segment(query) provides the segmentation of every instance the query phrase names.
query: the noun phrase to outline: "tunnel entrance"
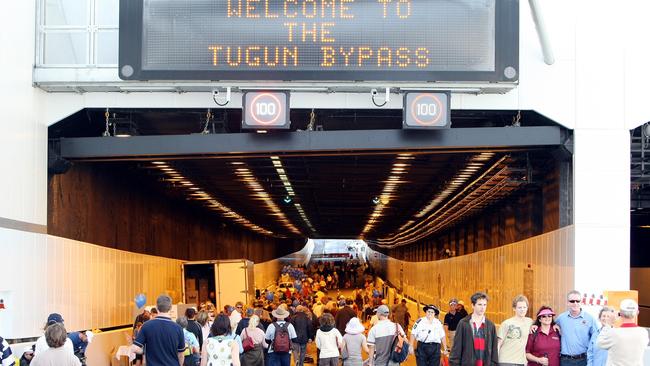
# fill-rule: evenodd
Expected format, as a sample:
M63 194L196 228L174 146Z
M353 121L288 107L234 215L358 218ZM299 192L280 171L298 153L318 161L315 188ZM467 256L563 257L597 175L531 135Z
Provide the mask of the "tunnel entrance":
M572 224L571 132L532 111L452 111L453 127L434 131L401 131L401 111L361 110L331 111L292 110L292 131L260 135L240 130L238 111L224 110L212 118L204 121L205 110L116 110L111 116L108 137L100 137L105 127L104 111L88 109L78 113L50 127L50 169L48 230L52 234L128 250L189 260L247 258L257 262L273 259L302 248L307 238L363 240L373 248L409 260L432 260L461 255L510 243ZM113 137L126 120L130 128L128 138Z

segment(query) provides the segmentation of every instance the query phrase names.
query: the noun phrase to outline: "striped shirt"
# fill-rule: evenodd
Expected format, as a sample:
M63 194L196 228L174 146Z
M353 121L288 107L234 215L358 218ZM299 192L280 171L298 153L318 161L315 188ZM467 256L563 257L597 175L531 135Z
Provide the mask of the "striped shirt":
M0 358L0 365L3 366L11 366L15 364L15 360L12 354L11 348L10 348L8 343L4 338L0 337L0 345L1 349Z

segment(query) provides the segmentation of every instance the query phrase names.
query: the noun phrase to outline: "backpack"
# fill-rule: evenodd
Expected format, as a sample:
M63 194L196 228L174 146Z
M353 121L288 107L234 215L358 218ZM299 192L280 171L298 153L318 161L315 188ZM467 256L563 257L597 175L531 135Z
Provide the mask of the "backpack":
M273 352L289 352L291 349L291 342L289 337L288 326L289 323L285 322L285 323L281 325L276 322L274 322L275 333L274 338L272 344L273 348Z

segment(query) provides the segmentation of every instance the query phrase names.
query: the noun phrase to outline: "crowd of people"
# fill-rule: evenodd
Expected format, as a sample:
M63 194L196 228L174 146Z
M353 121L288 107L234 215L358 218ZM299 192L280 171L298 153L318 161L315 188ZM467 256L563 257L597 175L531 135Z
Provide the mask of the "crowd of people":
M519 295L512 300L513 316L497 326L486 317L489 299L485 293L477 292L471 296L471 314L466 311L464 301L451 299L443 321L439 321L440 309L434 305L423 306L424 315L412 322L405 299L389 307L380 289L374 287L374 275L368 265L353 263L320 263L309 266L283 268L278 283L293 283L287 287L277 286L258 291L254 303L227 305L219 312L209 300L196 309L189 308L173 322L171 317L172 299L166 295L158 296L155 308L137 315L134 323L131 349L134 365L161 366L290 366L292 357L295 366L313 363L323 366L338 366L341 361L344 366L396 366L410 355L414 355L417 366L485 366L489 365L600 366L641 366L644 352L648 344L648 332L634 325L639 306L632 300L623 300L618 311L604 306L596 319L582 309L580 293L574 290L567 294L567 310L558 315L550 306L542 306L536 311L534 320L528 317L529 303L525 296ZM90 332L66 333L61 314L52 314L48 317L44 335L20 357L19 365L36 365L77 366L84 362L83 352L94 335ZM2 346L2 366L15 365L8 345L0 338ZM307 350L310 343L317 347L316 360L309 356ZM341 296L339 290L348 287L353 296ZM613 326L618 317L621 322L620 328Z

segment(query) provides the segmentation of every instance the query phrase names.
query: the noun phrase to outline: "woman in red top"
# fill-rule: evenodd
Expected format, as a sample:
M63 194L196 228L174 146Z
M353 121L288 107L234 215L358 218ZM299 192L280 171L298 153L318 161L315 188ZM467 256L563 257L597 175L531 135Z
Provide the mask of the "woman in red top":
M528 361L528 366L535 366L539 365L550 366L560 366L560 350L561 346L560 339L560 335L553 329L555 324L553 318L555 314L551 308L547 306L543 306L538 310L536 321L537 330L533 333L529 335L526 347L526 357Z

